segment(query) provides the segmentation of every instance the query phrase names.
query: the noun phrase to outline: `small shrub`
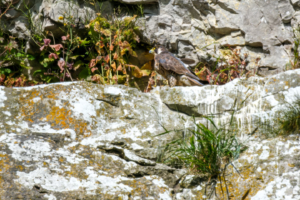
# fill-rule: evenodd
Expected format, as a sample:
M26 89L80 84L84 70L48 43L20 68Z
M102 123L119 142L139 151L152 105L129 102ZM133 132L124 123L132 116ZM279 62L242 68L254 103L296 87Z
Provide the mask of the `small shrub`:
M222 53L223 55L217 58L216 57L216 62L212 65L214 66L207 66L202 64L204 63L199 63L199 64L195 69L195 73L202 81L206 81L214 85L221 85L225 84L230 81L234 80L235 78L239 78L244 75L249 76L250 74L246 69L248 54L245 54L243 59L240 54L240 49L227 46L222 49Z
M131 70L131 74L135 77L140 78L144 75L138 66L132 65L129 62L129 56L138 57L134 50L140 41L139 36L134 32L137 28L134 22L137 16L135 15L132 17L126 17L122 19L118 18L119 13L115 13L110 19L106 19L99 14L97 18L90 23L87 27L89 27L89 35L93 44L96 51L95 54L95 58L90 61L89 67L93 75L91 80L104 84L116 84L120 81L124 83L128 78L127 72Z
M196 123L194 120L194 127L187 129L187 136L177 140L170 142L167 146L167 152L164 154L169 156L164 158L166 163L174 163L174 159L178 163L182 163L188 168L197 173L204 173L210 175L210 177L218 177L226 169L225 165L226 166L239 156L241 149L242 145L237 141L236 136L238 130L233 124L233 119L228 126L230 128L225 128L225 126L218 127L210 117L204 117L208 120L209 124L205 125L201 123ZM165 134L170 132L169 131L167 131L161 135Z
M300 36L300 28L298 27L299 28L294 28L293 31L294 37L293 35L294 44L293 44L294 46L292 50L293 50L293 55L291 59L290 58L290 62L286 65L286 70L291 70L298 69L300 66L300 61L299 63L300 59L299 54Z
M298 96L297 95L296 100L293 104L286 103L286 108L282 109L279 114L281 116L278 116L279 127L277 128L281 131L277 131L282 135L288 135L296 133L299 133L300 129L300 96Z
M237 170L232 163L233 160L237 159L242 151L245 150L245 146L238 142L236 135L238 134L238 128L234 122L232 113L231 119L229 124L217 126L212 118L208 117L204 117L207 121L207 125L200 123L196 123L194 118L193 127L187 129L184 137L173 141L167 144L164 152L160 155L159 159L172 166L178 167L183 166L187 167L192 174L198 175L202 174L208 177L208 181L206 186L211 185L212 189L208 195L205 189L205 193L210 199L219 180L221 184L225 184L227 198L230 199L229 191L226 180L226 172L227 166L231 164L235 170ZM171 132L165 129L167 132L160 134L160 136ZM222 190L224 198L224 191Z

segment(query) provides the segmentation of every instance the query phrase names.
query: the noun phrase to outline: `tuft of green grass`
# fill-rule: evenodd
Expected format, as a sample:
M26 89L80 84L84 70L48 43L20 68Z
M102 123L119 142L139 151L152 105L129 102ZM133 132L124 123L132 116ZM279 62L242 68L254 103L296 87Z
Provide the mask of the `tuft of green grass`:
M231 164L232 160L238 158L242 148L242 144L239 143L236 137L238 129L233 125L233 117L228 125L221 126L217 126L212 118L208 117L205 117L209 124L197 123L194 119L194 127L189 128L185 137L173 141L167 144L165 151L165 158L162 158L166 163L177 164L183 165L197 173L208 174L212 178L219 177L226 169L227 165ZM163 133L159 135L169 134L169 130Z
M173 140L167 144L164 150L158 159L176 168L185 167L189 169L190 173L197 175L201 174L207 177L208 179L206 186L211 185L211 191L209 192L205 189L205 195L208 195L209 200L212 196L218 181L220 181L221 185L225 184L227 199L230 199L229 189L226 180L226 170L229 165L232 165L235 170L239 173L239 172L232 162L233 160L237 159L242 151L246 149L244 145L238 141L236 136L239 132L239 129L233 119L234 111L229 123L217 126L212 117L204 117L207 121L207 125L196 121L194 118L192 127L188 128L182 138ZM165 129L165 132L159 135L167 134L171 132ZM225 194L222 188L223 197L225 198ZM182 133L182 130L178 131Z
M288 135L296 133L299 133L300 129L300 96L296 96L296 99L294 103L290 104L291 103L286 103L286 108L281 110L280 113L280 117L278 117L279 126L280 134L283 135Z

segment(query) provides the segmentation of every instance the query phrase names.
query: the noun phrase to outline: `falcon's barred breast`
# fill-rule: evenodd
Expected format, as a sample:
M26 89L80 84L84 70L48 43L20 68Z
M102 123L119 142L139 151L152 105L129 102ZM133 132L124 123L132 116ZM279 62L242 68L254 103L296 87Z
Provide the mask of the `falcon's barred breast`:
M199 78L192 72L188 69L182 61L177 58L164 47L160 46L161 47L150 49L149 53L154 53L155 69L161 75L168 80L170 86L172 87L177 85L178 86L202 86L203 84L201 83Z

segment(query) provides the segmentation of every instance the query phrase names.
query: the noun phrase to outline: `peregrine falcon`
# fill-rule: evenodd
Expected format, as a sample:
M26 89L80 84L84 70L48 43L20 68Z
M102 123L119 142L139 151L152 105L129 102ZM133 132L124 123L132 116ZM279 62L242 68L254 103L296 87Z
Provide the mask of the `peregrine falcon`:
M155 60L154 68L156 71L166 79L167 79L170 87L177 86L203 86L203 85L198 77L186 67L184 63L167 50L164 46L159 46L158 48L154 48L149 51L149 53L153 53L154 55L154 62Z

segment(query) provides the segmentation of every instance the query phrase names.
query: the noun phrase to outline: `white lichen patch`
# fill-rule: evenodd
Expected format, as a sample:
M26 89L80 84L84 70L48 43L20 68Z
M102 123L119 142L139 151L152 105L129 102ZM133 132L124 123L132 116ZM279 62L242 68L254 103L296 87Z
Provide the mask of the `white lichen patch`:
M12 134L3 134L0 138L0 142L2 142L8 145L9 149L12 151L11 156L15 159L21 161L39 161L45 157L45 156L49 156L53 154L49 153L51 152L51 146L49 143L39 139L31 140L27 140L23 142L18 139L16 134L10 133Z
M135 143L131 143L130 146L132 150L141 150L145 148Z
M131 180L124 177L117 176L119 177L110 177L97 174L91 167L87 168L84 172L88 175L88 178L81 180L77 178L73 177L65 177L52 172L48 169L42 167L28 173L22 172L17 172L18 179L13 180L19 183L30 190L34 185L41 185L42 188L52 191L57 192L64 192L77 190L80 188L85 188L88 194L95 194L96 190L101 190L105 194L114 194L118 192L121 193L130 193L132 190L132 188L120 182L126 180Z
M18 171L17 173L18 179L15 179L15 181L21 184L26 187L31 189L35 184L39 184L44 188L51 191L61 192L68 191L76 190L80 188L81 187L81 183L79 179L72 177L65 177L51 172L49 169L42 167L28 173Z
M120 88L112 86L109 86L104 88L104 92L105 94L114 95L116 96L124 94L124 90L123 90Z
M75 88L73 89L72 89L70 93L66 93L62 91L59 96L59 100L56 100L56 105L60 105L58 106L62 107L66 106L62 104L61 100L70 101L68 102L72 105L68 108L73 111L74 116L78 118L84 119L86 121L91 121L91 117L94 116L95 118L96 114L96 107L95 102L91 99L91 95L81 89Z
M76 134L74 130L70 129L66 129L56 130L52 128L51 129L51 125L47 123L41 123L37 124L33 124L32 127L31 131L35 133L39 133L54 134L69 135L71 139L75 140L76 136Z
M8 116L11 116L11 113L8 111L2 111L2 113Z
M152 182L155 186L159 187L159 192L160 190L159 196L160 198L158 199L163 200L172 200L171 192L168 186L167 186L162 178L158 176L154 175L150 176L145 176L144 178L148 180L152 181Z
M118 192L121 193L129 193L134 189L130 187L119 182L126 180L131 180L131 179L119 176L115 177L111 177L107 176L99 175L91 168L86 168L85 172L89 177L85 180L82 181L83 188L84 186L89 194L95 194L96 189L100 189L102 190L104 194L114 194Z
M126 149L124 149L124 154L126 159L139 163L142 163L148 165L154 165L157 164L153 161L146 159L140 157L136 155L132 152Z
M268 159L270 154L269 151L270 148L268 146L264 146L263 149L263 151L259 157L259 159L263 160Z
M299 171L297 172L293 172L285 173L280 176L275 178L275 180L270 182L264 189L258 192L255 196L250 199L254 200L274 200L272 199L281 200L296 200L300 199L300 190L299 186L300 178L300 173Z
M0 107L4 107L5 105L4 106L4 101L8 100L7 99L6 95L5 97L5 93L4 88L6 87L0 86Z
M12 89L17 90L24 90L29 91L37 89L42 89L47 87L51 87L55 85L66 86L74 84L74 82L60 82L56 83L53 83L41 85L32 86L24 87L16 87Z
M57 198L52 194L47 194L43 196L49 200L57 200Z

